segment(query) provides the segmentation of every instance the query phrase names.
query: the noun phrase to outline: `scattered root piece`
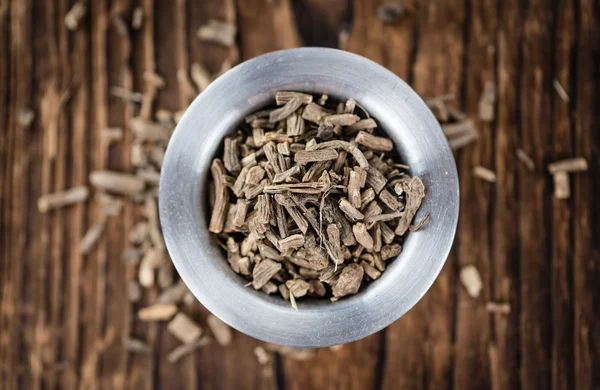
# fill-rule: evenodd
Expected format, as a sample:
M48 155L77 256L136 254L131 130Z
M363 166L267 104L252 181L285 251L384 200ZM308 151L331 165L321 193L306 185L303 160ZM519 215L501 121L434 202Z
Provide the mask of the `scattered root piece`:
M146 185L144 181L136 176L118 172L101 170L99 171L94 171L91 173L89 178L92 185L97 188L100 189L117 194L126 195L137 195L145 189Z
M532 172L535 171L535 164L534 160L522 149L520 148L516 150L516 155L519 160L520 161L526 166L528 170Z
M187 355L204 346L210 344L210 338L206 337L203 337L196 341L190 344L183 344L177 347L170 352L167 356L167 361L173 364L177 362L182 358Z
M479 113L479 117L482 121L487 122L492 122L495 116L496 90L496 86L494 82L489 80L485 82L482 93L480 98L478 107Z
M87 187L83 186L78 186L65 191L63 191L45 195L39 198L37 203L39 212L45 213L45 212L70 205L85 201L89 195L89 191Z
M570 100L569 96L559 81L560 80L554 79L552 84L557 93L561 99L565 102L569 102Z
M476 267L472 265L464 266L460 271L460 278L461 282L471 297L476 298L478 297L483 287L483 283L479 272Z
M511 307L509 303L489 302L486 305L486 309L489 313L493 313L504 314L506 315L510 313L511 309Z
M203 41L219 44L228 47L233 47L235 44L235 40L237 29L232 23L211 19L207 24L200 27L197 32L197 36Z
M264 347L260 346L256 346L254 350L254 354L259 364L263 365L267 364L270 360L270 354L266 351Z
M125 346L128 351L134 353L144 354L148 354L151 350L147 343L144 342L138 339L131 338L127 338L125 341Z
M208 316L207 322L210 329L212 333L219 345L224 346L230 345L233 337L233 333L230 327L225 323L212 314Z
M553 174L554 188L554 197L557 199L566 199L570 198L570 182L568 173L564 171L559 171Z
M548 165L548 170L552 175L560 171L569 172L583 172L588 170L588 165L586 159L581 157L577 157L575 158L570 158L557 161L552 163Z
M138 311L138 318L142 321L165 321L171 319L177 311L177 306L173 304L156 304L143 308Z
M132 29L136 30L140 29L143 23L144 15L144 11L142 7L136 7L133 12L132 16L132 20L131 25L132 23Z
M106 225L106 221L100 221L95 224L87 231L83 237L80 242L80 254L85 255L98 243L103 234Z
M36 115L34 110L27 108L23 108L25 109L20 109L17 114L17 124L21 127L25 129L28 129L31 125L35 119Z
M200 337L202 334L202 328L191 319L185 314L180 312L169 322L167 328L170 333L184 344L191 344L200 339Z
M480 166L475 166L473 169L473 175L478 178L485 181L492 183L495 183L497 180L495 172L487 168Z
M157 88L162 88L166 86L166 82L165 82L164 78L155 72L150 70L149 70L145 72L144 72L143 76L144 80L152 85Z
M65 16L64 21L65 26L70 30L73 31L77 29L81 20L86 14L86 8L83 2L76 2L72 7Z

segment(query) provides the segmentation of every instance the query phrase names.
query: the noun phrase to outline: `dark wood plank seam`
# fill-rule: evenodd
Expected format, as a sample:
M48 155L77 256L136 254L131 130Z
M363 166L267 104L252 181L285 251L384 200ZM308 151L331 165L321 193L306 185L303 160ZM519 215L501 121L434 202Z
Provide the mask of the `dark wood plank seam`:
M387 334L386 327L379 332L379 349L377 357L377 361L375 377L374 390L381 390L383 387L385 373L385 369L387 360L387 347L386 349L387 341Z
M515 295L520 301L521 293L521 270L520 265L522 261L521 253L520 249L521 245L521 230L519 224L515 223L515 229L516 233L515 238L516 243L514 256L516 264L515 270L517 279L515 285L517 290ZM514 190L515 206L515 215L519 216L521 211L520 204L520 180L518 167L514 166L514 182L515 186ZM517 142L521 145L522 125L523 118L520 105L517 103L516 118ZM522 31L519 36L518 48L517 69L522 69L524 61L523 57L524 35ZM518 76L515 85L515 96L517 99L521 96L522 90L522 78ZM519 330L519 346L517 349L518 368L522 366L522 355L521 346L522 332ZM514 310L518 319L518 325L521 326L521 301L515 303ZM522 5L519 10L520 20L520 24L523 25L526 18ZM520 390L522 387L522 376L520 371L517 375L519 378L518 385ZM511 306L511 311L514 309Z
M275 372L276 386L277 390L285 390L286 388L285 384L286 382L285 377L285 373L283 367L283 363L281 355L277 352L275 352L273 356L274 356L274 364Z

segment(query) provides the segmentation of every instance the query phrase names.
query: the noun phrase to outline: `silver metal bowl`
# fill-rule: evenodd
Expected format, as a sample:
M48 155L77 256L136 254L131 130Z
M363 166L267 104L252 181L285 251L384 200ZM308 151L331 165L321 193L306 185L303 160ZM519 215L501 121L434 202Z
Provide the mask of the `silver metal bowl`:
M361 56L338 50L319 48L301 48L273 52L242 63L220 77L195 99L180 121L169 144L163 166L159 196L160 216L163 232L170 255L182 279L202 304L218 317L239 331L268 342L301 347L322 347L350 342L370 335L391 324L415 305L431 286L445 262L455 235L459 204L459 186L454 159L439 124L420 97L403 81L385 68ZM213 240L208 230L207 184L210 178L210 165L226 134L233 132L244 116L268 104L278 90L306 91L312 93L324 93L341 100L353 97L379 122L380 126L393 140L404 162L411 166L411 174L420 176L426 185L427 195L416 218L431 212L431 220L419 231L408 234L402 253L391 262L379 280L374 281L356 295L335 302L312 300L298 300L298 312L279 296L271 296L244 286L245 281L231 270L223 253Z

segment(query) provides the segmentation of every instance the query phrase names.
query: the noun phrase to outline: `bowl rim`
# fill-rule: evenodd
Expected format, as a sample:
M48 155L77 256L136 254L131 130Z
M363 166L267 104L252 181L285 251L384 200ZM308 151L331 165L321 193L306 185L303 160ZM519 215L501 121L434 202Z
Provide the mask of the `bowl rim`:
M172 136L165 155L159 188L159 213L166 245L175 267L188 288L207 309L234 328L253 337L272 343L302 347L323 347L355 341L379 331L399 318L417 303L433 284L448 257L457 229L459 205L459 182L454 158L439 124L422 99L400 78L385 68L364 57L337 49L315 48L297 48L268 53L243 62L222 75L195 99L183 115ZM428 193L416 219L428 211L433 215L429 226L407 236L404 249L382 276L358 294L335 302L299 302L299 310L295 311L283 300L243 287L225 260L215 261L215 257L222 257L207 230L207 215L203 214L207 173L215 148L220 146L223 136L240 122L243 117L260 106L277 90L288 89L312 92L318 87L334 96L346 92L341 88L357 89L360 83L368 83L367 87L395 98L386 104L372 92L356 99L381 123L400 119L396 111L402 106L403 135L410 131L410 144L399 140L401 130L387 129L387 133L404 152L401 157L410 156L418 170L424 173ZM416 147L436 150L436 156L415 156ZM302 75L302 80L295 80L297 71L314 72ZM436 170L426 166L435 162ZM412 270L414 278L405 279ZM436 190L432 200L430 189ZM423 246L415 250L419 240ZM216 117L215 110L222 116Z

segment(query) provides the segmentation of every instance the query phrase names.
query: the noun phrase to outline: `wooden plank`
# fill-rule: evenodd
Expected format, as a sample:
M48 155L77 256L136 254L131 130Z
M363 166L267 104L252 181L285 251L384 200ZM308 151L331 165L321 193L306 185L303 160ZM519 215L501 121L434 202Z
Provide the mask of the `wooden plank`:
M27 229L27 182L24 178L27 172L27 147L28 135L18 127L16 115L19 109L28 106L31 102L32 81L31 77L32 61L29 51L32 40L31 1L13 1L8 4L10 40L8 44L9 76L9 92L6 96L8 104L7 127L6 179L10 183L5 189L4 208L1 213L7 215L7 226L11 228L5 236L8 244L6 273L7 277L2 307L3 336L8 339L2 343L8 346L5 356L7 378L5 387L11 389L19 386L32 384L32 368L27 356L22 353L29 345L26 335L32 333L33 323L26 330L20 322L28 312L22 308L33 308L25 295L25 282L28 278L26 262L16 262L12 260L25 258Z
M548 195L551 191L543 175L534 175L520 171L518 177L519 216L518 221L520 250L521 314L520 324L521 332L521 384L522 388L539 387L546 387L550 386L551 370L548 356L551 356L551 326L548 320L550 316L550 294L549 245L546 232L551 232L549 211L550 201ZM550 14L545 11L545 5L540 1L533 1L528 4L523 23L523 40L521 48L523 61L520 74L520 98L522 116L520 122L521 147L529 151L537 166L543 167L545 152L549 149L550 103L551 68L548 59L551 54Z
M158 293L153 289L144 292L141 301L136 304L128 304L129 319L128 330L129 336L145 341L151 348L149 355L129 353L127 368L124 373L127 388L144 389L148 390L155 388L155 378L158 367L157 355L160 351L159 346L159 325L154 323L143 323L136 319L137 310L154 302ZM162 10L155 8L155 0L139 0L136 6L143 7L144 17L141 29L137 32L132 32L133 49L132 54L132 73L134 89L140 91L148 92L150 88L144 80L143 75L145 71L156 71L156 49L155 36L163 36L155 32L156 20L155 13L161 14ZM137 265L130 265L126 267L126 281L137 279ZM129 124L125 123L130 114L119 111L121 119L115 124L124 125L129 129ZM136 221L141 219L142 212L139 207L134 207L134 216ZM129 155L130 139L125 139L123 153ZM125 291L126 286L120 286L121 291ZM173 81L172 87L176 87L176 81ZM119 109L122 110L122 102Z
M81 331L76 358L78 364L76 377L79 381L75 387L95 389L99 387L99 376L103 344L114 341L104 339L103 330L105 311L105 295L107 282L106 267L108 255L106 241L101 241L81 263L79 292L73 287L74 293L81 294L79 310L81 318L80 323L76 325ZM105 168L107 163L105 154L100 147L99 130L108 126L108 120L109 110L107 105L109 81L108 72L109 62L106 56L108 49L108 39L107 35L110 24L107 1L97 1L90 10L91 48L91 80L92 92L90 98L90 106L94 108L90 113L89 126L94 130L90 134L90 141L89 166L90 170ZM84 230L90 227L97 219L99 215L93 204L88 204L87 217ZM117 337L113 332L111 338ZM77 264L72 268L77 269ZM76 263L76 259L71 260Z
M595 388L600 382L600 374L596 367L600 359L600 302L597 298L600 281L600 245L592 234L600 230L600 205L598 199L599 184L597 178L600 173L599 156L600 142L596 133L600 123L597 116L597 111L600 87L598 83L598 54L600 47L597 28L600 24L596 2L583 0L576 6L575 24L578 28L575 46L575 70L574 85L575 116L574 147L575 155L585 157L590 165L590 170L583 174L573 175L572 182L574 210L574 246L573 251L574 305L574 326L575 388Z
M473 167L477 165L494 170L494 131L496 122L486 123L479 118L479 101L485 84L491 82L496 83L495 45L497 17L496 0L467 3L465 26L467 27L465 38L467 63L464 70L465 78L464 110L475 122L480 137L476 143L461 150L457 153L461 188L461 214L459 219L457 252L459 270L468 265L474 265L478 270L484 282L484 286L478 298L470 297L463 285L457 285L457 294L455 336L456 345L453 368L454 374L453 378L454 388L490 388L490 371L488 355L488 345L490 334L490 317L485 308L485 304L491 299L493 287L492 274L491 248L494 237L491 231L491 210L494 199L495 187L500 185L491 184L473 176Z
M297 47L301 45L301 39L298 34L290 0L282 0L274 2L258 2L251 0L240 0L237 2L239 19L240 41L240 48L243 59L249 59L268 52L281 49Z
M519 85L515 83L518 78L520 68L522 64L519 54L519 50L522 34L521 13L518 1L502 1L499 6L499 27L496 44L498 76L498 106L495 140L495 159L494 163L498 182L503 184L496 187L495 200L492 211L493 247L492 253L493 261L493 299L498 302L511 302L511 312L504 316L493 316L492 321L493 336L489 346L491 380L493 389L519 388L520 330L519 324L520 296L519 251L515 222L517 218L516 171L525 172L514 157L517 148L522 147L516 136L520 115L518 96Z
M339 34L342 29L347 29L350 22L350 9L348 0L332 0L324 2L321 0L304 0L300 1L293 1L291 5L296 27L304 45L308 46L331 47L338 47L338 42Z
M0 368L0 387L9 388L9 371L11 364L9 357L9 350L10 340L9 333L11 317L12 301L11 265L9 260L10 250L10 243L0 245L0 351L0 361L5 362L5 367ZM0 132L0 174L5 179L0 181L0 237L9 237L10 233L9 226L9 212L10 172L8 172L10 147L10 130L8 120L10 82L0 83L0 127L6 130ZM0 80L9 80L11 59L9 48L10 29L9 20L10 3L5 0L0 3Z
M165 108L174 112L179 110L186 109L190 101L177 79L177 69L183 69L189 74L189 56L188 49L198 42L192 29L195 22L195 14L189 11L195 2L189 2L185 0L178 0L173 3L165 2L156 2L155 21L156 25L155 44L157 70L167 81L167 87L158 92L157 108ZM168 353L180 344L166 329L161 323L158 328L158 335L155 347L157 356L155 370L154 386L160 388L194 389L198 387L199 381L196 365L198 361L196 353L191 354L175 364L170 363L165 359ZM197 321L197 309L193 308L189 313L191 318ZM172 55L164 55L162 51L167 47L173 48Z
M562 200L558 200L552 197L552 249L551 253L552 287L552 389L574 389L574 348L572 331L573 327L573 318L565 313L573 313L572 258L573 217L571 202ZM569 89L572 78L571 60L574 48L575 34L574 6L572 1L557 1L555 11L556 19L556 27L553 35L554 47L554 72L553 77L563 86ZM571 120L571 113L573 109L573 103L564 101L556 92L551 90L551 110L553 114L552 147L549 152L551 161L573 156L572 131L574 125ZM545 170L545 166L538 169Z
M130 201L126 201L120 216L108 219L104 237L105 242L111 244L106 246L106 259L102 269L99 269L105 279L103 290L105 296L104 311L101 326L101 342L98 375L98 388L126 389L128 379L126 375L129 358L129 354L125 346L125 340L131 334L132 311L126 296L127 282L135 277L135 266L122 263L120 255L127 242L127 235L133 224L133 207ZM113 2L108 11L108 25L104 35L106 44L107 81L110 89L115 86L134 91L132 64L132 49L131 32L122 36L118 31L115 22L120 17L127 23L130 19L132 1ZM100 141L102 127L117 126L125 129L123 140L109 147L107 162L108 168L115 171L132 172L129 153L133 137L129 124L137 109L131 104L125 104L122 99L109 94L106 107L109 116L101 118L102 126L95 126L90 138L94 141L92 148L96 148L97 153L106 153ZM119 299L110 298L119 295Z

